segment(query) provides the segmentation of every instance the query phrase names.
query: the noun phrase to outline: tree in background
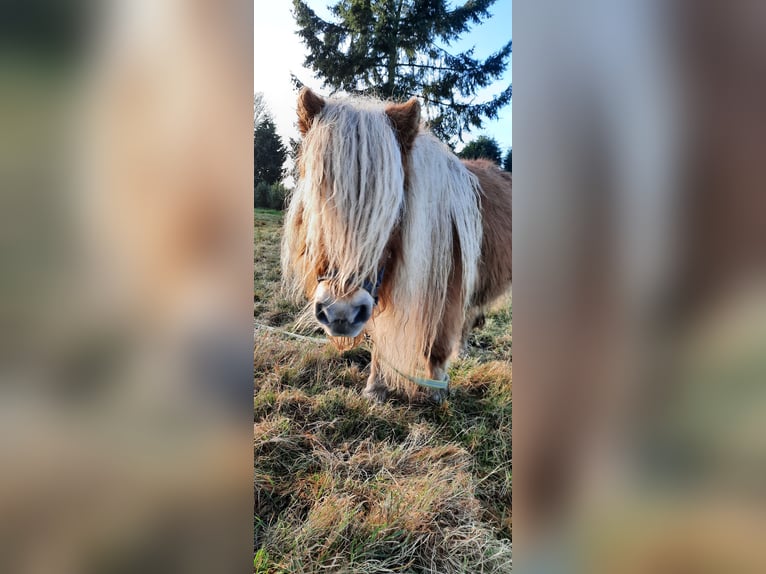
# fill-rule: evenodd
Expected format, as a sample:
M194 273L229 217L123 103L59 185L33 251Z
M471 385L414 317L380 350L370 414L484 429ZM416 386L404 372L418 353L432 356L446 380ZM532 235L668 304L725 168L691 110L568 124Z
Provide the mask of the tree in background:
M287 151L276 131L275 126L271 118L267 115L261 121L254 131L254 183L264 182L271 185L279 182L283 176L283 165L287 156Z
M330 7L335 21L329 22L321 19L301 0L293 0L294 15L299 28L298 33L309 50L305 65L316 72L330 89L397 100L405 100L414 95L422 99L431 130L446 142L461 139L463 131L481 127L484 119L496 119L500 109L511 101L511 85L485 102L472 103L477 91L501 77L507 66L512 48L511 41L483 61L473 57L473 49L460 53L453 54L444 48L491 15L489 9L496 0L471 0L451 9L447 0L340 0Z
M500 147L495 139L484 135L482 135L467 144L457 155L463 159L473 159L482 158L489 159L500 166L502 154Z
M287 150L277 133L275 126L267 107L262 93L255 93L254 99L254 206L273 209L283 209L286 192L280 181L285 174L283 166L287 157Z
M263 181L256 184L254 188L254 206L256 207L277 210L283 210L286 205L286 198L289 192L281 183L269 184Z
M508 152L507 153L503 162L503 168L505 171L512 172L512 148L509 148Z
M253 106L254 114L254 130L258 127L263 119L268 116L268 111L264 97L263 92L256 92L254 95L254 102Z

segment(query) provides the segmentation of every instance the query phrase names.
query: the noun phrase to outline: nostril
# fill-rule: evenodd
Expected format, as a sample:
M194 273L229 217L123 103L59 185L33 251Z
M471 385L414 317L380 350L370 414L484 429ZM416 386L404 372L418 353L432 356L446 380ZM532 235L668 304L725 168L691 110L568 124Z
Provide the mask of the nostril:
M324 325L330 325L330 320L325 310L325 305L321 303L316 303L314 311L315 311L315 316L320 323Z
M371 312L371 307L367 305L362 305L358 307L352 322L356 324L366 322L370 318Z

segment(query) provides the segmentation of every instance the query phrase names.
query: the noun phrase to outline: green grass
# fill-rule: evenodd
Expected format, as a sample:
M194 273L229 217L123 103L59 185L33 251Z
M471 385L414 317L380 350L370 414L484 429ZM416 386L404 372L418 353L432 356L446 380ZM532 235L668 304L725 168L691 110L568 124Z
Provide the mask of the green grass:
M255 499L254 534L254 572L269 574L285 572L432 572L437 573L510 572L512 517L511 417L512 413L511 296L487 316L484 327L470 335L468 352L453 362L450 369L452 394L448 402L440 407L398 403L372 406L361 397L369 366L370 352L362 347L342 353L330 345L293 339L271 331L258 331L254 352L254 477ZM281 213L255 210L254 295L255 321L292 330L299 307L284 300L279 291L279 252Z

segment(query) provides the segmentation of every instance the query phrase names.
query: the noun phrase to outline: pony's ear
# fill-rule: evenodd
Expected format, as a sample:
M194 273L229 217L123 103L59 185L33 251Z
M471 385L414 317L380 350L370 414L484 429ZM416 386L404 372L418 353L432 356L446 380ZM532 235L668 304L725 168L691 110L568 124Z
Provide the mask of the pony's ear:
M419 129L420 119L420 104L416 98L411 98L408 102L400 104L393 104L388 106L385 111L396 133L396 135L402 149L406 152L410 151Z
M314 117L323 109L325 103L324 99L316 94L305 86L301 91L298 97L297 110L299 130L304 137L312 125Z

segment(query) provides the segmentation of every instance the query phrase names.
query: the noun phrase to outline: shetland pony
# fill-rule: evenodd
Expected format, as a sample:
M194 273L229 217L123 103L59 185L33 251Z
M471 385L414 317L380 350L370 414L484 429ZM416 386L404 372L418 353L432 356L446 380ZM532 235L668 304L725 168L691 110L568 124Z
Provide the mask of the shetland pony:
M391 384L413 397L415 389L408 381L410 374L425 373L429 379L448 382L447 365L486 306L508 290L511 280L511 176L487 160L461 162L450 149L420 125L420 105L415 98L401 105L357 98L325 99L305 88L298 97L298 125L303 137L299 151L298 180L287 211L281 257L285 287L294 297L307 296L313 303L313 315L336 344L351 346L368 334L373 344L371 368L364 396L382 403ZM447 394L439 389L431 397L440 403Z

